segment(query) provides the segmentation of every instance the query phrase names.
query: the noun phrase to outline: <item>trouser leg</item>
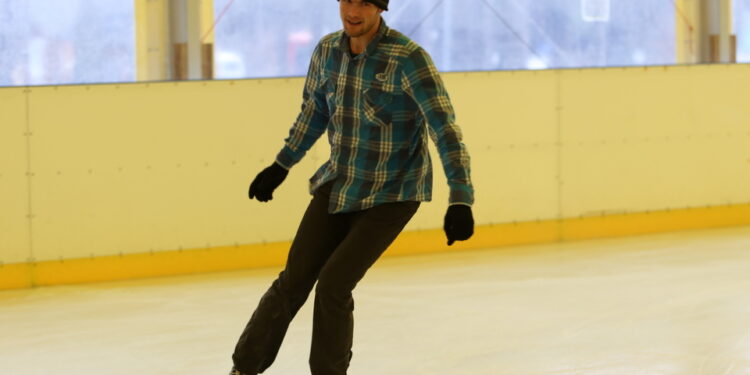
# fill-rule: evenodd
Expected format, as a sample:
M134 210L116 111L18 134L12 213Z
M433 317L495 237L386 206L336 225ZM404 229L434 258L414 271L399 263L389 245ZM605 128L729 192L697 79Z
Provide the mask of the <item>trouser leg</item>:
M345 375L352 357L353 319L354 302L352 296L352 291L368 270L395 239L418 209L420 202L398 202L383 204L357 213L352 219L351 228L344 240L338 245L321 270L316 288L313 323L313 333L310 357L310 366L313 375Z
M239 339L232 357L236 368L246 374L262 373L273 363L291 321L306 300L323 266L331 253L344 238L348 230L347 214L330 215L327 212L330 183L319 188L308 206L291 246L285 268L262 297Z

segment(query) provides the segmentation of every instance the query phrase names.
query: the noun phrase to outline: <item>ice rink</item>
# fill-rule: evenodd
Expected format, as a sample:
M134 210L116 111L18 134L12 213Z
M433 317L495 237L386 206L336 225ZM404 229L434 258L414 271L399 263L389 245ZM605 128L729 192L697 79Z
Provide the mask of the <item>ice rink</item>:
M750 375L750 227L721 229L407 257L382 258L355 289L355 322L354 353L349 373L353 375L638 375ZM0 375L133 375L226 375L230 369L233 346L259 299L281 268L215 274L0 292ZM265 375L309 375L307 362L311 335L312 295L291 325L276 362Z

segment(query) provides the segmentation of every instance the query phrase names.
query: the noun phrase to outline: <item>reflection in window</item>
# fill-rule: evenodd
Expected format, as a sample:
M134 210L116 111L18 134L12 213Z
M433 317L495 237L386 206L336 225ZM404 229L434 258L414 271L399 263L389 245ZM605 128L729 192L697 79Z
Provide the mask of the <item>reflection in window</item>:
M388 25L411 37L431 54L440 71L493 70L672 64L676 62L674 5L671 1L631 0L627 1L593 0L562 1L558 0L413 0L391 2L389 11L383 14ZM268 1L243 1L215 0L215 10L217 14L230 5L216 32L216 78L287 76L305 76L312 49L323 35L341 29L337 3L322 1L313 6L308 0Z
M0 5L0 86L135 81L135 50L134 1L110 0L87 1L83 0L1 0Z
M734 32L737 38L737 62L750 62L750 0L734 0L734 7L733 11L734 15Z

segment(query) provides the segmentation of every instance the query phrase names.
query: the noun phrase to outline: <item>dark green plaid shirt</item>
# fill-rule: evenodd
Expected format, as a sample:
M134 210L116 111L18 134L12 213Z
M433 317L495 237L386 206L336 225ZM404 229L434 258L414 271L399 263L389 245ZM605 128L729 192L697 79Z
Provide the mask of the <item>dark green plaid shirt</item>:
M388 28L382 18L379 30L364 52L354 57L350 53L348 36L341 31L324 36L314 50L304 88L302 109L276 159L286 170L298 163L321 135L327 130L331 151L330 159L323 164L310 179L310 194L327 181L334 180L328 213L357 211L383 203L401 201L430 201L432 192L432 169L428 146L428 135L436 144L450 189L449 204L473 205L474 193L470 178L470 158L462 138L448 94L430 57L421 47L399 32Z

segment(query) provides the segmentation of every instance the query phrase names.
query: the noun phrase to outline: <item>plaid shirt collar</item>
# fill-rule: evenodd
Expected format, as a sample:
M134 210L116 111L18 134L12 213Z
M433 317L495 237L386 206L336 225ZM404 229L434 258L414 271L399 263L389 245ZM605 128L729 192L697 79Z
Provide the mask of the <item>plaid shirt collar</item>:
M380 21L380 25L378 30L374 37L367 46L364 52L356 56L354 59L360 59L375 54L377 50L377 47L380 41L388 32L389 28L386 24L384 19L381 16ZM342 32L342 36L340 40L340 44L339 46L340 50L343 55L351 57L350 50L349 41L350 37L345 33L347 32Z

